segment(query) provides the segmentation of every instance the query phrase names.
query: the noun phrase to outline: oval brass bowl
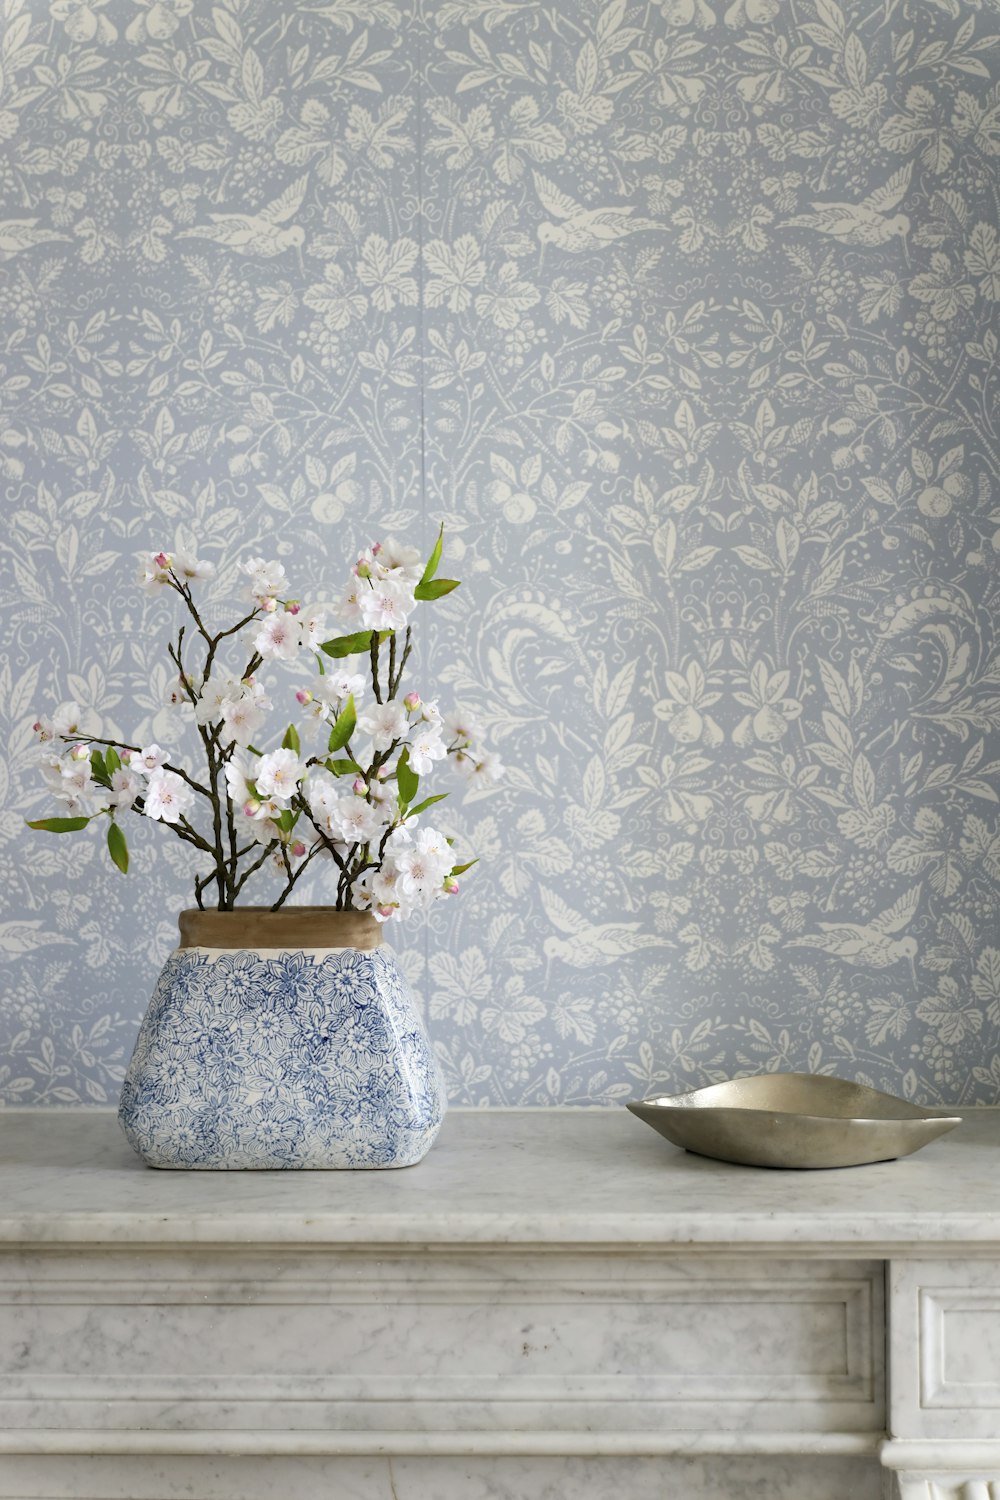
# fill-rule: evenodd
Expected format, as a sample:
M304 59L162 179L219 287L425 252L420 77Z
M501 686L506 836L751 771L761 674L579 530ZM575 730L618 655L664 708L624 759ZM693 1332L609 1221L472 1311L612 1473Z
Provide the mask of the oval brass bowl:
M908 1155L960 1124L961 1118L930 1110L845 1079L800 1073L775 1073L733 1080L675 1096L666 1096L629 1103L628 1109L676 1145L694 1153L732 1163L773 1168L810 1169L843 1167L874 1163Z

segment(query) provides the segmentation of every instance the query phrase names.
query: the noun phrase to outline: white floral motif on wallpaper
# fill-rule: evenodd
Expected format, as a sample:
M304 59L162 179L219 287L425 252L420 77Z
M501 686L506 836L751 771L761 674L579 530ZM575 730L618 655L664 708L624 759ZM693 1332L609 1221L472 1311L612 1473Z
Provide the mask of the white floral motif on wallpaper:
M0 1098L52 1102L112 1098L188 881L180 851L140 839L127 883L89 845L30 842L21 819L42 812L28 755L37 704L66 696L166 745L176 733L161 661L164 618L131 587L134 553L151 544L313 556L304 595L322 579L324 551L444 520L466 587L442 606L427 653L513 767L504 784L451 816L482 862L463 897L404 950L456 1102L600 1102L773 1066L836 1071L929 1100L994 1101L1000 1088L999 502L1000 28L990 10L955 0L603 3L342 0L319 6L6 0L0 45L0 457L8 499L2 557L4 920Z

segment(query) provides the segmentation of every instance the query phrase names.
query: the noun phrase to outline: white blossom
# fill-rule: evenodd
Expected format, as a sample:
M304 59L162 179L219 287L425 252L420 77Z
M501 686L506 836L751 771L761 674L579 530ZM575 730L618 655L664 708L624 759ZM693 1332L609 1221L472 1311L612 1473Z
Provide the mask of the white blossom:
M415 584L420 581L423 571L423 561L418 549L403 544L393 537L387 537L377 550L373 549L371 556L378 571L384 574L395 574Z
M355 903L362 908L371 908L379 922L392 918L404 918L411 914L413 905L398 889L399 871L391 859L385 859L380 868L366 871L354 887Z
M443 725L443 717L438 706L437 700L421 700L419 705L420 711L420 718L424 723L435 726L440 730Z
M50 717L40 717L35 721L34 728L40 743L46 743L54 739L70 738L83 734L82 719L90 715L83 711L75 701L70 700L60 705Z
M42 776L56 799L69 805L69 810L74 813L90 810L93 796L99 796L99 788L93 783L91 763L88 756L75 757L71 754L61 755L49 751L42 759Z
M445 892L445 882L453 867L452 851L443 835L433 828L423 828L415 833L405 826L394 830L386 841L382 866L367 876L356 893L360 904L369 906L381 922L392 917L405 918L415 910L426 909Z
M422 776L432 770L434 762L447 758L447 748L441 736L439 725L431 724L419 726L415 735L409 744L409 763L414 772Z
M240 565L241 570L248 576L248 595L259 605L270 599L285 595L288 591L288 580L283 565L276 560L268 561L258 557L245 559Z
M325 827L334 808L341 794L337 779L324 769L311 772L306 783L306 801L315 820Z
M242 750L235 750L225 763L224 772L229 800L239 807L243 807L252 795L249 783L255 780L257 758L249 755Z
M198 693L195 709L196 722L200 725L205 725L220 718L225 705L239 700L243 695L243 683L235 674L218 667L203 685Z
M193 803L193 791L176 773L160 769L154 769L149 778L144 795L144 813L150 819L176 825Z
M153 743L140 750L138 754L131 757L129 762L130 768L142 774L150 774L163 767L167 758L167 754L157 743Z
M264 715L253 698L248 696L244 696L237 700L225 703L222 710L222 722L224 726L223 740L227 743L235 743L245 747L253 738L256 731L264 722Z
M493 784L501 778L504 772L502 761L496 752L481 752L473 755L466 751L461 751L455 755L456 769L470 781L478 781L488 784Z
M189 553L174 553L170 559L170 565L174 574L190 581L207 581L215 577L216 569L215 564L207 560L194 558Z
M405 710L400 702L395 699L382 704L373 704L359 716L358 727L362 733L371 737L373 746L376 752L387 751L395 740L403 738L407 731L407 720Z
M318 650L324 639L329 637L330 632L327 626L325 609L313 607L301 612L299 616L302 644L305 648L314 652Z
M294 750L286 747L260 757L255 778L258 794L262 800L273 798L275 802L287 804L295 792L306 771L306 767Z
M357 598L357 603L363 628L381 631L387 630L394 631L404 626L415 605L413 586L403 580L390 577L360 589Z
M444 725L451 743L456 744L460 747L467 746L479 737L480 732L479 727L474 717L464 710L458 709L446 713L443 718Z
M142 553L137 580L147 594L155 594L163 587L170 584L170 560L167 554L161 551L154 553Z
M302 643L302 625L297 617L286 611L269 614L253 641L254 650L265 660L291 660L295 658Z
M360 628L363 622L360 604L363 587L366 591L370 585L364 580L352 579L341 599L338 608L339 615L346 624Z
M350 671L342 667L334 667L317 680L313 689L314 695L322 707L337 713L342 709L348 697L353 696L356 705L363 693L365 684L364 679L360 673Z
M111 805L121 809L127 809L132 807L137 797L142 794L144 786L142 779L128 766L123 766L111 773L111 793L109 799Z
M385 828L385 818L382 808L369 802L363 797L355 795L339 797L328 815L329 830L334 838L345 843L367 843L381 835Z
M444 837L434 829L428 827L411 834L403 828L389 838L393 845L391 857L399 873L399 886L404 895L432 899L441 888L454 863L452 852ZM404 843L399 837L401 833L408 833L408 841Z
M233 815L238 837L241 842L247 839L254 843L265 846L280 838L280 830L267 811L263 806L253 817L239 810Z

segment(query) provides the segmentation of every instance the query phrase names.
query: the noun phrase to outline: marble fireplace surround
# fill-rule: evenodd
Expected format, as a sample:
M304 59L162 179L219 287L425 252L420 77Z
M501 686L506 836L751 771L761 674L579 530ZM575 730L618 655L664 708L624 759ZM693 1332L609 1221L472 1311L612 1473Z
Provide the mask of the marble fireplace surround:
M706 1500L757 1495L772 1500L996 1500L1000 1497L1000 1111L972 1111L961 1129L901 1163L826 1173L775 1173L726 1166L679 1153L621 1110L453 1111L434 1150L420 1167L396 1173L154 1173L133 1158L111 1114L101 1110L10 1110L0 1113L0 1500L320 1500L611 1500Z

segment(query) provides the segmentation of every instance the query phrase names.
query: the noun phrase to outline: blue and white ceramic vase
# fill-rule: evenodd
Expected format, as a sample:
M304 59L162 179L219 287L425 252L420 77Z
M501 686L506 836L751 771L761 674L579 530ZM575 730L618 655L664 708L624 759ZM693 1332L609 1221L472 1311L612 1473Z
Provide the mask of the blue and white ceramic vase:
M393 957L379 946L381 929L371 914L294 906L283 910L187 911L180 915L181 945L168 959L141 1027L122 1092L118 1118L131 1145L150 1167L179 1169L357 1169L407 1167L423 1158L438 1133L446 1107L441 1077L411 993Z

